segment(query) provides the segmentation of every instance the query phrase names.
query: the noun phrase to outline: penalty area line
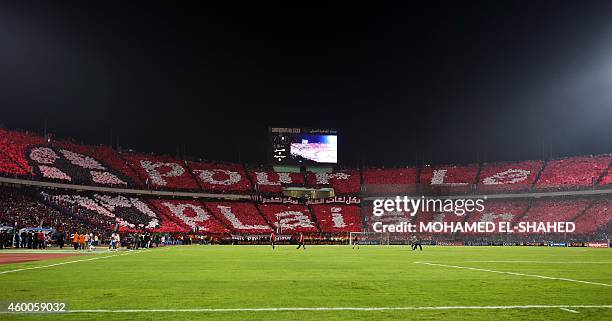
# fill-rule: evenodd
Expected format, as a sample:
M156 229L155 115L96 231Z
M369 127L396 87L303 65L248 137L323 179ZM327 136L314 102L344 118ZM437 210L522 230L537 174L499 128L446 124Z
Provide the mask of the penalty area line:
M560 308L560 310L566 311L572 313L578 313L580 312L571 309L565 308Z
M489 269L478 268L462 266L442 264L437 263L421 262L413 262L419 264L423 264L433 266L437 266L450 268L461 269L492 273L503 274L518 276L523 276L535 278L554 280L564 281L578 283L593 285L597 285L601 286L612 287L612 284L609 284L594 282L564 278L545 276L532 274L528 274L515 272L501 271Z
M162 313L167 312L171 313L192 312L208 312L212 313L231 312L277 312L322 311L390 311L413 310L503 310L526 309L564 309L575 311L574 309L593 309L612 308L612 305L514 305L512 306L426 306L420 307L416 306L410 307L311 307L259 308L194 308L172 309L91 309L71 310L65 311L68 313L89 313L93 314L98 313ZM8 312L0 312L1 315Z

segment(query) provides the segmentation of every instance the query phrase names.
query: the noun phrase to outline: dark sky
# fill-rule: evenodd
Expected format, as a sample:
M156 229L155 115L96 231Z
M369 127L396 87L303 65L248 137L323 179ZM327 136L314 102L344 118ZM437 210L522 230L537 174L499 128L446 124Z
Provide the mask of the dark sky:
M43 132L45 118L50 132L94 144L110 144L111 136L123 147L174 155L178 149L186 149L188 155L221 160L254 162L266 161L267 126L338 128L341 164L400 165L418 162L437 163L532 159L550 155L558 156L612 152L612 1L488 1L442 2L428 1L403 7L372 7L357 5L310 7L243 7L237 3L225 8L179 6L168 1L158 5L151 2L116 1L43 2L17 1L0 3L0 125Z

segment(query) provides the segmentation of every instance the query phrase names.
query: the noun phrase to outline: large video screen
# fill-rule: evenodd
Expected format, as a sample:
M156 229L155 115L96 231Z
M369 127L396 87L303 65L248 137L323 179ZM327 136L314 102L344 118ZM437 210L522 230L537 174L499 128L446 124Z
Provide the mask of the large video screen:
M290 155L297 160L306 160L318 163L337 163L337 135L322 135L298 134L293 137L293 140L290 145Z
M336 130L326 129L286 128L270 128L270 138L271 146L270 161L274 164L279 164L296 165L305 164L309 165L316 164L338 164L338 136Z

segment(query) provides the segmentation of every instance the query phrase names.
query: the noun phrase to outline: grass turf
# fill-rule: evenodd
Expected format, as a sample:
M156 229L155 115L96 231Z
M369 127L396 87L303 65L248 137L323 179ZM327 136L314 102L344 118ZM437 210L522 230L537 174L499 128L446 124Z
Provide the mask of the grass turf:
M280 246L274 251L265 246L183 246L156 249L100 259L12 273L0 274L0 301L65 301L71 310L94 309L154 309L344 307L412 307L479 306L570 305L612 305L612 287L608 286L428 265L414 262L426 262L612 284L612 251L607 249L527 247L425 247L423 252L413 252L407 247L362 246L358 251L345 246L310 246L304 252L292 246ZM473 309L365 311L321 311L165 312L32 314L1 314L0 318L6 320L313 320L492 320L612 320L612 308L572 308L576 313L555 308L493 310ZM61 262L79 260L84 257L72 257L57 260L1 265L0 272ZM99 258L117 253L94 255Z

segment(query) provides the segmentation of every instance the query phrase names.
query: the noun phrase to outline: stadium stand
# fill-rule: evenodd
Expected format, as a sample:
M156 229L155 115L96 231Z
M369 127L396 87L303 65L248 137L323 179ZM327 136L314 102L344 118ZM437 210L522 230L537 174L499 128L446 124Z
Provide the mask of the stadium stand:
M307 207L303 205L286 205L268 204L258 205L259 210L275 228L280 228L280 233L316 233L320 231L313 220Z
M7 155L1 152L0 153L0 173L3 174L11 176L16 175L25 175L28 173L16 163Z
M263 193L282 193L282 186L304 186L305 182L304 175L300 173L290 173L276 172L271 170L259 169L254 170L249 170L249 174L253 183L254 181L256 191Z
M399 168L397 169L365 169L362 171L364 188L364 193L367 195L385 195L403 193L408 194L412 194L416 192L416 185L418 177L418 172L416 168Z
M253 234L270 233L272 230L269 224L259 213L255 205L251 203L233 202L205 202L206 207L210 210L213 215L230 228L233 232L238 233Z
M96 146L84 145L68 141L53 141L51 145L64 149L91 157L102 164L109 170L115 170L115 175L127 183L128 186L133 187L143 187L142 183L137 175L132 168L128 165L127 161L121 158L120 154L111 148L106 146Z
M608 227L612 222L612 199L602 199L598 200L594 200L590 207L586 209L584 213L575 219L576 230L575 234L586 235L593 234L599 230Z
M139 176L146 186L156 189L185 190L199 190L200 188L198 184L187 169L184 162L167 157L150 155L128 154L123 154L123 158L127 160L130 165Z
M44 204L41 199L35 196L33 192L22 189L4 188L0 188L0 226L14 226L18 228L33 227L53 228L57 230L68 231L82 230L93 231L98 229L85 221L76 219L58 210Z
M229 234L230 231L215 217L209 211L204 204L198 201L184 200L150 200L149 202L158 210L160 215L165 221L169 220L181 226L178 231L185 232L195 231L196 232L210 234Z
M162 223L160 217L143 201L135 197L129 197L118 195L94 194L90 196L75 194L53 194L42 192L45 198L68 211L74 216L84 221L88 221L107 230L113 228L117 225L123 231L136 231L147 229L153 230L162 227Z
M422 193L434 193L438 194L457 193L467 193L471 191L471 186L476 183L476 178L479 168L477 164L472 164L468 165L452 165L430 166L426 166L421 169L420 178L420 185Z
M242 165L234 164L213 163L191 162L187 162L188 167L194 175L201 187L204 191L230 193L235 192L240 193L244 193L252 191L252 185Z
M29 150L28 156L33 166L34 172L42 178L55 181L66 182L85 185L98 185L128 187L128 181L124 176L109 168L90 156L62 148L41 146L37 146Z
M429 211L427 212L420 212L415 215L412 222L417 225L430 223L441 222L453 222L457 223L462 222L466 219L466 215L457 215L453 213L445 213ZM453 233L436 233L435 236L440 238L448 237ZM425 237L430 238L435 237L431 234L425 233L421 233L420 237L424 238Z
M571 196L573 190L591 190L599 187L601 194L612 184L611 155L581 156L547 161L502 162L461 166L443 165L387 169L373 168L336 170L329 173L279 173L267 167L252 167L248 170L241 164L184 161L162 156L117 152L108 146L90 146L67 140L48 140L37 134L0 129L0 175L43 181L61 182L95 187L111 187L162 190L158 192L131 191L141 194L159 194L162 199L151 199L130 194L108 194L109 190L84 194L73 189L34 191L27 188L0 187L0 221L12 225L36 227L43 223L55 228L98 230L111 231L118 225L121 231L137 231L223 235L248 234L266 235L280 226L281 232L338 235L365 230L372 231L372 223L396 224L441 221L492 222L509 221L514 223L535 221L554 222L576 220L577 233L594 236L610 227L610 197L603 196L599 199L568 197L551 197L528 200L529 194L519 199L488 200L483 213L472 213L466 216L426 212L413 217L405 213L386 213L381 217L372 215L372 205L365 205L365 215L362 219L360 206L341 204L294 205L260 204L236 201L242 199L256 200L264 194L271 199L278 198L285 187L333 188L336 195L375 196L427 194L502 193L560 191ZM208 201L170 199L165 191L197 191L225 194L221 196L202 196ZM479 237L473 233L462 235L448 235L444 237ZM174 192L174 197L186 195Z
M56 141L31 133L0 129L0 175L49 180L77 184L158 189L163 190L181 190L229 193L248 193L254 191L263 193L280 194L283 186L332 187L337 195L356 194L363 192L368 195L413 194L417 192L428 194L445 194L475 192L522 192L530 190L529 184L536 190L566 190L588 188L595 184L606 186L612 184L612 175L607 171L612 159L611 155L573 157L548 161L542 170L542 161L485 164L481 167L475 164L465 166L449 165L423 166L420 170L416 168L402 168L390 169L366 168L362 170L343 170L330 173L278 173L266 167L255 167L246 171L242 165L210 162L186 162L162 156L119 153L109 147L84 145L67 140ZM471 187L477 183L477 190Z
M365 206L365 213L364 222L369 232L374 232L373 225L378 222L385 225L408 223L412 222L412 216L410 216L410 213L406 213L401 211L393 211L385 212L385 214L380 216L375 215L373 211L373 205L370 203Z
M606 186L608 185L612 185L612 170L610 167L607 172L602 177L600 181L600 185Z
M470 223L485 222L491 222L495 223L504 222L516 222L523 216L529 207L529 200L493 200L485 203L485 210L482 212L473 212L468 215L466 222ZM466 235L483 235L473 232L467 232Z
M30 175L30 166L26 157L26 153L29 148L36 145L42 145L46 144L45 139L32 133L13 131L9 131L0 129L0 152L13 161L21 170L10 174L25 175Z
M610 156L597 156L595 157L583 156L581 157L573 157L549 161L546 165L539 179L535 184L535 188L539 190L551 190L555 189L559 190L580 188L594 185L601 176L607 169L612 159Z
M355 194L359 194L361 187L360 176L359 171L351 170L353 171L341 171L329 173L322 172L318 173L308 172L306 175L306 180L307 186L316 188L329 187L333 188L336 195Z
M349 205L312 205L312 212L316 219L320 228L322 233L339 233L358 232L362 231L362 225L361 210L359 206Z
M571 221L585 210L590 203L590 199L540 199L533 201L529 209L524 216L519 219L518 222L569 222Z
M484 164L480 172L478 187L478 192L500 192L523 191L529 190L536 179L538 174L542 169L544 163L541 161L524 161L526 162L508 163L498 163Z

